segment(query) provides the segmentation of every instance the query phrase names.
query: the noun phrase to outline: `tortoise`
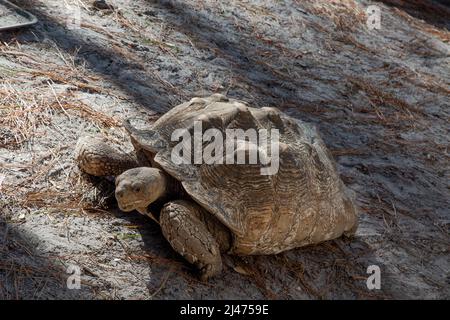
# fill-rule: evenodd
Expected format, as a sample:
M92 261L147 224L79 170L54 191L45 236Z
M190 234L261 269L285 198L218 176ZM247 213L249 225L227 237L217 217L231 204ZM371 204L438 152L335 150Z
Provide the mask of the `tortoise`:
M83 137L78 142L76 159L81 170L96 176L115 176L115 194L120 210L127 212L135 210L150 217L159 223L163 234L175 251L200 270L201 279L205 280L221 272L222 268L221 253L241 255L268 255L340 237L354 235L357 227L357 212L352 195L344 185L337 172L334 160L314 127L287 115L275 108L252 108L247 103L218 94L207 97L195 98L173 108L151 125L138 129L132 123L132 119L124 120L124 126L129 134L135 150L134 154L127 154L101 138ZM239 151L244 151L245 157L251 157L251 151L257 150L263 161L236 164L231 161L199 162L178 153L179 157L174 157L174 150L181 147L179 140L173 138L174 132L187 133L195 138L195 125L202 124L201 133L205 135L212 128L225 135L240 129L246 133L250 129L268 132L278 132L278 170L272 174L262 174L262 169L270 166L274 160L264 149L246 136L234 139L235 147L230 158L236 159ZM158 201L162 202L158 216L148 208ZM215 150L218 159L227 152L220 149ZM192 141L183 141L182 145L188 149L192 146ZM202 148L207 144L201 141Z

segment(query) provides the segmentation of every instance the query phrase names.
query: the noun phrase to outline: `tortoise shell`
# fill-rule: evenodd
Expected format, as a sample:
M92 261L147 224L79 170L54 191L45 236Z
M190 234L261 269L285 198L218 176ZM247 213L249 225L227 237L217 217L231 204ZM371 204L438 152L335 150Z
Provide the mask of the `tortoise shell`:
M242 102L216 94L206 98L195 98L172 109L160 118L149 129L139 130L128 126L133 142L152 155L152 162L180 182L187 193L200 205L220 220L233 233L233 247L231 251L236 254L274 254L290 249L339 237L344 233L355 232L357 224L357 213L352 198L338 175L333 159L314 127L291 117L274 108L253 108ZM237 129L259 133L256 143L252 135L226 140ZM226 142L234 140L234 152L228 152ZM280 147L271 149L271 138L277 138ZM237 164L239 152L245 155L245 163ZM250 161L251 155L256 153L261 161ZM200 149L210 158L194 155ZM225 140L220 149L220 138ZM180 139L183 135L193 139ZM212 152L208 145L217 148ZM278 161L278 167L274 166L274 161Z

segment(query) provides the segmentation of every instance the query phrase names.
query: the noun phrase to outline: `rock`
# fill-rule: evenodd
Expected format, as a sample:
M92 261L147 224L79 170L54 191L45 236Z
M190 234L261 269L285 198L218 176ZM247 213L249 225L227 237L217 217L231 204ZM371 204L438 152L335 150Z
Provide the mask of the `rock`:
M106 2L105 0L97 0L92 3L93 8L100 10L114 10L114 7Z

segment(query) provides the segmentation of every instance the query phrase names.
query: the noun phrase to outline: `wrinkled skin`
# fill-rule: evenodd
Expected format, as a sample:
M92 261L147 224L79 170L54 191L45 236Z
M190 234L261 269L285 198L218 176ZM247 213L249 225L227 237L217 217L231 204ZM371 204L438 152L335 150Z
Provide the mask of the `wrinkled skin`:
M146 167L139 167L139 160L133 155L127 154L112 146L104 139L99 137L88 136L80 138L76 148L76 159L81 170L91 175L98 176L113 176L118 175L115 180L115 195L120 209L125 212L137 211L151 218L161 226L163 234L174 249L188 261L196 266L200 272L200 279L205 280L219 273L222 269L222 261L220 253L225 252L230 248L231 238L229 231L215 218L195 203L188 201L175 201L167 203L161 211L159 221L146 209L150 204L174 191L170 189L169 182L170 178L161 169Z
M166 186L167 186L165 173L159 169L143 167L129 169L117 177L115 183L116 186L115 195L120 209L125 212L129 212L135 210L141 211L146 209L149 205L166 193Z
M202 280L206 280L222 271L222 262L220 253L229 249L231 239L228 230L210 214L193 202L182 200L167 202L161 211L159 222L164 236L175 250L179 253L189 262L195 265L200 271ZM140 167L125 171L116 178L116 199L121 210L127 212L135 210L156 220L146 209L149 205L169 192L166 174L161 170L156 168Z

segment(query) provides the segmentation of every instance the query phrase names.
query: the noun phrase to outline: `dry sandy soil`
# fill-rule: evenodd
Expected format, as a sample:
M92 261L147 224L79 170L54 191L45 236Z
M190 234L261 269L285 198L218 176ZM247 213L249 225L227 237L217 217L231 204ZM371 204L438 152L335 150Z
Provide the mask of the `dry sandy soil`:
M0 297L44 299L66 298L85 299L223 299L321 299L450 298L450 188L449 184L450 56L450 7L438 2L413 0L355 1L174 0L170 1L108 0L113 10L95 10L89 0L71 0L66 3L80 6L81 26L75 29L64 0L27 0L16 2L39 18L40 22L31 28L0 33ZM225 269L222 275L206 283L198 281L193 270L165 242L156 224L137 214L124 214L117 210L110 181L90 178L80 173L73 161L74 146L80 135L97 131L113 141L127 141L120 123L124 117L139 116L152 121L175 105L192 97L216 92L224 93L257 106L275 106L294 117L315 124L335 157L342 180L355 192L360 211L360 227L354 240L340 239L271 256L225 257ZM381 7L381 30L368 30L365 9L371 4ZM66 285L67 267L72 264L81 267L81 290L69 290ZM381 290L371 290L366 287L368 265L378 265L381 269Z

